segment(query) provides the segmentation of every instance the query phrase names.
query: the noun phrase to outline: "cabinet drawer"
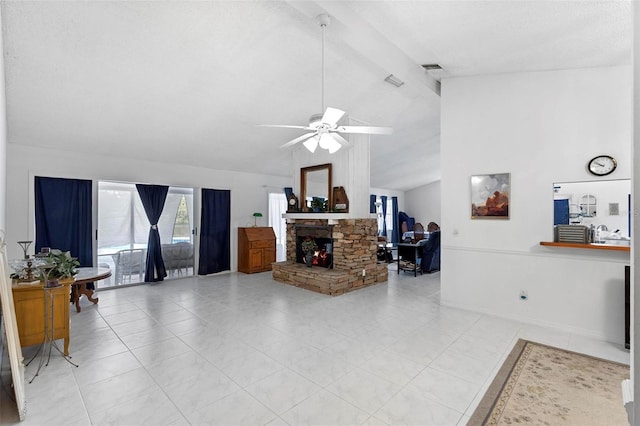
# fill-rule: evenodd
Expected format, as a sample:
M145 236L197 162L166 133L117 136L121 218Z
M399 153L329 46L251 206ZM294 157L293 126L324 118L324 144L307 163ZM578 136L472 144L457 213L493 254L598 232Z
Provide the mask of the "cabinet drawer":
M263 241L254 241L250 243L250 247L253 248L269 248L274 247L274 241L272 240L265 240Z

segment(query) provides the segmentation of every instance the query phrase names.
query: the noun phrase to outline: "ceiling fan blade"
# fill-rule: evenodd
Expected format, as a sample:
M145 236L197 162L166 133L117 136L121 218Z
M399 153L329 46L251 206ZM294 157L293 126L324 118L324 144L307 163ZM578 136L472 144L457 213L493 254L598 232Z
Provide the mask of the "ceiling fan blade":
M343 137L337 132L331 132L331 136L336 140L343 145L348 146L350 146L350 144L348 140L347 140Z
M342 118L345 113L344 111L331 107L327 107L322 118L322 123L328 124L332 127L336 125L338 121Z
M393 129L389 127L382 127L360 126L341 126L336 129L336 131L344 133L370 134L388 135L393 133Z
M288 125L258 125L256 126L262 127L266 127L285 128L292 128L310 130L315 130L308 127L308 126Z
M316 135L318 133L316 132L312 132L303 135L292 140L282 145L281 148L283 148L291 146L297 143L310 138Z

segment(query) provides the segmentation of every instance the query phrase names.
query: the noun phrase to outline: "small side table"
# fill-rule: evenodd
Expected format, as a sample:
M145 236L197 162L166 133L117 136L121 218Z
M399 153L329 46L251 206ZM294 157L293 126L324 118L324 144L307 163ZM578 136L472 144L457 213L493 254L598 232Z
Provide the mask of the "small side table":
M29 382L30 384L38 376L43 365L48 366L51 356L52 348L56 349L68 363L76 367L79 366L70 360L71 357L60 349L56 343L54 315L55 311L55 291L59 289L63 285L59 285L55 287L42 286L43 293L44 311L44 336L40 346L32 358L27 362L25 366L29 366L34 359L40 355L40 361L37 370L33 377Z
M398 243L398 249L397 262L398 266L397 273L399 274L401 270L406 271L413 271L415 278L418 272L422 275L422 270L419 264L421 257L422 244L416 243L417 244L409 243ZM403 265L403 261L408 263L407 265Z

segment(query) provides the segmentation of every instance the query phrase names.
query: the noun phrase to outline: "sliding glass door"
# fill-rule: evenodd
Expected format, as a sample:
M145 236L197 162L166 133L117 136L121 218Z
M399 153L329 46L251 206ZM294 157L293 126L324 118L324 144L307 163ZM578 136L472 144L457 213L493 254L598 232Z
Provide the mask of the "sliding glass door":
M135 185L131 183L100 181L98 185L98 234L97 239L98 265L112 269L112 276L105 285L126 285L144 282L146 252L150 226ZM194 275L194 248L192 231L194 222L193 207L193 188L170 187L158 225L162 249L162 255L169 278Z

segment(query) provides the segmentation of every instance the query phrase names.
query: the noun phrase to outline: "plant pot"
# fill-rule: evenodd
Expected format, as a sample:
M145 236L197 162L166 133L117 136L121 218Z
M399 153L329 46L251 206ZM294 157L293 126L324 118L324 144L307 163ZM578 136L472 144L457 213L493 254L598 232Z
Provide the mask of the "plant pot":
M305 255L305 262L307 266L308 267L312 267L313 261L313 253L311 252L307 252Z

